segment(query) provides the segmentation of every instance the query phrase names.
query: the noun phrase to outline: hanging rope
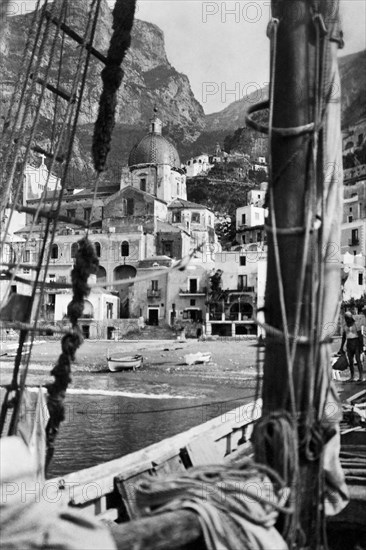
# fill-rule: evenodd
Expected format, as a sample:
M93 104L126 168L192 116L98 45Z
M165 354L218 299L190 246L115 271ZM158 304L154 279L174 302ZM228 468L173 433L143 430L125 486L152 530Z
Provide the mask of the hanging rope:
M272 174L271 146L273 122L273 114L275 79L275 73L277 49L277 41L279 21L277 18L272 18L268 26L267 33L271 41L270 96L270 106L268 130L268 139L269 143L268 147L270 156L269 161L269 178L271 183L269 187L269 195L270 199L269 204L270 216L273 232L272 230L273 245L278 284L279 299L285 339L285 344L286 362L288 377L288 388L290 400L290 406L292 414L295 415L296 408L295 403L295 394L293 382L292 370L291 351L286 307L280 257L277 236L277 226L274 202Z
M124 75L124 71L120 66L126 54L131 42L131 31L134 17L136 0L117 0L113 12L113 32L107 57L106 67L102 70L103 90L100 99L98 116L94 130L92 150L95 170L99 172L104 171L107 157L110 147L111 137L115 122L115 113L117 102L117 92L121 84Z
M53 383L47 385L48 396L47 401L50 417L46 430L47 438L47 446L46 469L51 460L54 452L54 446L60 423L64 420L64 401L68 385L71 381L71 364L75 357L75 353L82 343L83 339L77 323L79 318L82 314L84 307L84 299L89 295L90 289L87 283L89 276L96 273L99 263L94 247L91 242L85 238L78 242L79 247L76 256L75 265L71 274L73 289L73 297L68 307L68 316L71 322L73 331L68 333L63 337L61 342L62 352L55 366L51 372L55 379Z
M78 100L74 109L74 101L68 102L66 112L63 118L59 138L55 146L54 153L48 173L46 184L37 208L38 213L41 208L46 195L48 183L54 166L63 135L67 126L72 125L72 132L63 169L61 188L60 193L55 188L51 203L51 209L58 215L60 210L65 186L67 173L69 168L76 128L91 52L80 47L76 72L73 79L71 97L74 97L79 86ZM3 403L1 419L1 428L4 424L6 411L9 401L10 392L16 390L15 404L10 424L9 433L15 433L19 412L19 408L26 380L30 359L30 354L23 356L22 349L27 340L29 333L26 329L21 329L18 351L14 367L12 387L6 393ZM38 266L35 279L32 283L32 294L31 299L33 303L38 286L42 295L46 284L46 280L52 245L56 232L57 227L54 219L50 242L47 250L47 241L50 231L50 220L47 220L42 246L38 259ZM63 18L68 0L66 0L61 5L56 30L53 37L41 93L39 97L30 135L27 140L26 151L23 166L24 170L30 149L32 140L35 133L40 114L41 107L45 89L49 76L54 55L56 42ZM88 13L83 43L92 42L95 32L100 0L92 0L91 7ZM36 60L36 68L42 59L41 54L46 47L49 29L47 20ZM36 326L40 315L41 301L39 300L36 307L33 321ZM25 247L30 240L37 217L37 213L33 217L30 231L24 244ZM27 105L31 102L33 87L35 81L33 77L26 101ZM24 363L19 386L17 380L21 362ZM21 180L17 187L16 195L12 210L13 211L21 185ZM31 330L30 351L32 348L35 332ZM24 140L24 127L17 144ZM9 286L16 277L14 269ZM22 124L27 120L23 115ZM55 9L56 3L51 8ZM6 237L7 230L3 233ZM42 279L40 276L43 269Z
M259 419L255 425L252 438L255 460L261 464L266 464L279 474L286 486L291 489L291 494L290 501L292 501L294 508L294 515L282 518L283 524L281 531L291 549L297 537L299 521L298 520L298 508L296 505L296 496L298 489L299 464L298 459L298 450L297 429L296 422L286 410L269 414Z

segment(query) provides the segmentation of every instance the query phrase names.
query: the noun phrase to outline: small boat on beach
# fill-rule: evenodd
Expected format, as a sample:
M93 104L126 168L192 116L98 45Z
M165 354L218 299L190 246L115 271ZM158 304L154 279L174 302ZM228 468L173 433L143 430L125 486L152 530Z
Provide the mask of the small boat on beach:
M194 353L185 355L185 362L187 365L191 365L199 363L208 363L211 359L211 354L210 352L206 352L200 353L202 352L196 352L198 353Z
M131 369L134 371L142 366L143 362L143 355L135 355L133 356L121 356L113 357L107 356L108 369L112 372L119 372L124 370Z

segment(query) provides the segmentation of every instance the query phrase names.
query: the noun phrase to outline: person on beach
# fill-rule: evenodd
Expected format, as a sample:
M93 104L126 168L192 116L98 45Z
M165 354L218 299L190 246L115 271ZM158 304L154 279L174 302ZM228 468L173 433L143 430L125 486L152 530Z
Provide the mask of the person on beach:
M345 324L342 336L341 346L339 351L340 353L344 352L344 345L346 342L346 351L348 359L350 371L350 378L345 382L354 382L354 357L356 360L359 373L359 377L358 381L359 383L363 382L363 368L361 360L361 354L363 350L363 339L361 327L357 326L354 318L351 312L346 311L344 315Z

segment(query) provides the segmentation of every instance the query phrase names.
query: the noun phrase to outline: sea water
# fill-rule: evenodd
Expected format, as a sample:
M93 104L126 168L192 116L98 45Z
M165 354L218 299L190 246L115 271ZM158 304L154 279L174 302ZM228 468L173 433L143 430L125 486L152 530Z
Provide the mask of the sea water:
M222 400L217 396L213 402L202 399L189 399L170 397L157 398L145 397L128 397L116 395L76 394L69 393L65 404L66 418L62 425L57 439L55 452L48 475L50 477L63 475L76 470L89 467L126 455L216 417L225 414L235 407L252 400L253 388L236 392L236 396L224 394Z
M240 383L228 380L207 380L184 373L184 380L178 375L124 372L112 374L102 369L98 372L74 371L72 384L68 388L65 403L65 421L61 424L56 443L54 456L48 472L48 477L61 476L71 472L96 465L123 456L228 412L238 406L253 400L255 396L255 380ZM33 404L35 403L39 383L45 384L50 370L50 364L32 365L27 378L27 385L31 392ZM3 365L2 372L10 376L12 371L10 362Z

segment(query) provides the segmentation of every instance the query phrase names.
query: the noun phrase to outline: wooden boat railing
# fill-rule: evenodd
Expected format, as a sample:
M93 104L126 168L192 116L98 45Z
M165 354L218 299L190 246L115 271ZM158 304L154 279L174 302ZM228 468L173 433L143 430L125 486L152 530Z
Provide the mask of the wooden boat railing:
M258 400L231 410L222 410L220 415L188 430L120 458L63 476L46 481L44 490L51 502L62 502L75 507L89 515L113 522L137 518L139 514L135 502L134 493L137 485L143 477L164 475L168 473L182 472L192 466L232 460L250 452L250 439L255 421L262 415L262 401Z

